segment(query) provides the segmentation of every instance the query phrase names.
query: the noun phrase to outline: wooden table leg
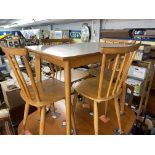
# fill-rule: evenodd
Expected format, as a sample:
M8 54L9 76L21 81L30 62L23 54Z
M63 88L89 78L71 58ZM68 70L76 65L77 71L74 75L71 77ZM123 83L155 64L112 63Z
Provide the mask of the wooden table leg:
M36 79L37 81L41 81L41 59L39 55L35 54L35 65Z
M69 135L70 135L71 131L71 72L70 63L71 62L67 61L66 60L64 68L65 82L65 89L66 105L66 134Z
M122 92L121 99L121 112L119 113L124 114L124 108L125 104L126 90L126 84L127 83L123 82Z

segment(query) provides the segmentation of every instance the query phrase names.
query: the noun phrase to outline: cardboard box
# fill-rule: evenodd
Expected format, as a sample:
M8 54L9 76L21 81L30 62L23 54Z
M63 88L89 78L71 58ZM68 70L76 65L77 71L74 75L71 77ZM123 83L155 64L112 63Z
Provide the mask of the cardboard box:
M20 90L21 89L17 88L10 90L7 88L7 82L5 81L1 82L0 82L4 98L5 103L9 106L8 107L10 110L16 107L20 106L20 105L25 103L23 99L21 98L20 94Z

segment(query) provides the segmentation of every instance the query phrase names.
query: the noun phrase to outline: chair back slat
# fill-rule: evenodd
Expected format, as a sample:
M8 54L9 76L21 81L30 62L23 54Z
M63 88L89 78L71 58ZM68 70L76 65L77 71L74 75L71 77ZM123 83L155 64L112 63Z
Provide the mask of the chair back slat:
M19 75L19 71L18 73L17 70L12 59L10 55L6 53L6 56L10 64L11 68L12 68L16 78L20 87L22 92L26 92L24 85ZM27 95L27 94L26 93L26 95Z
M118 61L120 56L118 53L115 59L114 66L113 66L111 78L109 84L106 95L106 97L108 97L110 93L111 88L114 78L116 71L116 67L117 69Z
M126 61L127 63L127 56L130 54L127 53L126 52L124 57L122 61L121 59L119 60L123 62L120 64L120 68L118 68L119 73L118 73L116 82L115 83L112 93L113 96L115 92L119 81L121 79L121 75L125 64Z
M20 78L23 84L24 89L27 96L31 98L30 92L29 91L25 80L22 73L21 72L18 64L15 56L13 54L12 57L13 63L19 76L19 80Z
M58 66L59 65L51 64L50 62L49 68L50 66L51 73L51 77L57 79L61 79L63 76L63 72L62 74L63 70L62 67Z
M17 80L22 92L28 99L32 100L37 99L35 100L40 101L40 95L38 89L36 85L35 79L34 79L31 67L29 63L28 57L28 53L27 49L21 48L10 48L2 47L3 51L4 51L9 62L12 69ZM30 80L31 85L33 92L35 96L32 97L32 95L30 91L29 87L24 77L22 72L21 71L18 63L16 59L16 56L20 56L23 59L27 74Z
M137 49L139 48L139 44L136 44L132 45L128 45L112 47L104 47L101 49L101 53L103 54L102 58L100 75L98 91L98 98L99 98L103 97L103 95L101 94L104 94L104 96L104 97L109 97L110 96L120 92L121 90L122 85L125 80L126 79L129 67L131 64ZM107 75L109 75L110 76L106 76L107 72L111 73ZM112 59L110 60L110 62L108 58ZM102 92L107 92L105 93ZM109 65L106 65L107 64ZM102 90L103 89L105 90Z
M99 86L98 91L98 97L99 99L102 95L102 87L104 80L103 82L104 78L105 73L104 75L106 63L106 56L107 55L103 54L102 59L101 68L102 72L100 72Z
M33 76L32 70L29 63L27 58L25 57L23 57L23 58L27 72L31 82L34 93L37 100L38 101L40 101L39 93Z
M119 83L117 87L116 93L117 92L118 92L121 87L124 80L126 80L127 75L128 71L129 68L132 62L132 61L134 58L136 51L134 51L130 52L130 55L129 55L127 63L124 68L125 68L123 71L123 73ZM137 50L139 47L138 45L138 47Z

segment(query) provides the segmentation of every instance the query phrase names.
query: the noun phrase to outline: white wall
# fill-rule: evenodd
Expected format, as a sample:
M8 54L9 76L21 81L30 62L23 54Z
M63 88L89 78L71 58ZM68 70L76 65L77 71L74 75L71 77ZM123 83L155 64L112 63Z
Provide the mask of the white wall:
M57 24L53 25L53 30L81 30L83 23L88 23L88 26L91 26L91 20L88 21L78 22L63 24Z
M53 30L81 30L82 26L84 23L88 23L88 25L91 29L91 34L92 38L91 36L92 41L99 41L99 38L100 34L99 36L100 28L100 20L85 20L87 21L78 22L63 24L57 24L53 25ZM95 33L93 34L92 28L93 29L95 30Z
M100 28L105 29L121 29L136 28L155 28L155 19L103 19L102 22L102 27Z
M51 29L51 25L47 25L43 26L34 26L31 28L35 29L48 30L50 31Z

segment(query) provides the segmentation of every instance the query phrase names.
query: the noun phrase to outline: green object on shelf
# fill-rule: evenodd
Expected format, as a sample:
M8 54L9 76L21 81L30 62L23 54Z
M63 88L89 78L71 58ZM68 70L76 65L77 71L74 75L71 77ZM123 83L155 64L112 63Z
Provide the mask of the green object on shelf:
M138 84L136 84L135 88L135 92L138 93L140 93L140 85Z

